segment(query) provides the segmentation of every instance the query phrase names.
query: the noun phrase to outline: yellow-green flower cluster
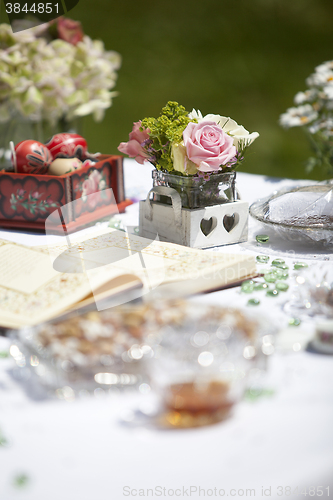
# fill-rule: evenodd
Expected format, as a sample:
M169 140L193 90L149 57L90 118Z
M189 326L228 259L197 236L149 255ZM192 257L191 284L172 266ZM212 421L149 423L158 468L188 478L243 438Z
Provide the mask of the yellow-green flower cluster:
M159 170L165 170L170 171L174 170L173 161L171 150L173 144L180 143L183 139L183 132L190 121L196 121L195 119L191 119L188 117L188 113L183 106L179 105L177 102L169 101L162 111L158 118L146 118L142 120L142 127L145 129L149 129L149 135L151 139L149 147L155 154L156 158L155 167Z

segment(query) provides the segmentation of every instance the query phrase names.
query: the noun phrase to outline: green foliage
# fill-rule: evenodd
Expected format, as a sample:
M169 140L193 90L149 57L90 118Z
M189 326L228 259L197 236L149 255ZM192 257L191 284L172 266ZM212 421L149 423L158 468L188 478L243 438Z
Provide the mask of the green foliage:
M90 152L117 153L117 147L128 135L133 123L145 116L158 116L162 105L170 99L178 101L190 110L194 107L204 114L215 113L232 117L246 128L260 132L260 139L254 143L246 154L246 159L239 168L247 172L280 177L304 178L304 164L310 153L306 138L299 128L284 130L278 123L279 115L291 105L292 97L305 86L305 79L318 63L332 58L333 34L332 26L333 12L333 0L247 0L229 1L209 0L194 4L192 0L170 0L164 3L151 1L107 2L103 0L81 0L68 16L82 22L84 30L91 38L103 40L107 50L116 50L122 55L123 61L116 87L119 93L102 123L95 123L91 116L86 118L82 132L86 137ZM325 178L319 169L308 175L313 179ZM8 22L5 9L1 10L3 22Z
M171 156L171 148L173 143L180 143L183 139L183 131L189 122L194 121L187 117L188 113L184 107L173 101L169 101L162 109L160 116L157 118L146 118L142 120L142 128L149 128L150 131L149 135L152 141L149 145L149 149L154 151L156 159L153 163L158 170L171 171L173 170L173 162Z
M305 165L306 172L308 173L312 172L313 169L317 169L327 173L331 177L333 173L333 138L328 138L325 134L319 133L312 135L308 133L312 148L316 156L308 158L308 159Z

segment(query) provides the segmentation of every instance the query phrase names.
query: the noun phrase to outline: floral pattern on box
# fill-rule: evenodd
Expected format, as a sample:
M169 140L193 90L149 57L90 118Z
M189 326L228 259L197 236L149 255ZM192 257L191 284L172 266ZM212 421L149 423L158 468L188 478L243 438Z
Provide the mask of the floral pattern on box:
M0 176L0 210L1 218L19 220L33 221L47 218L56 208L66 203L64 191L62 184L57 180L40 181L32 176L25 176L22 178L16 177Z
M63 235L65 223L67 232L72 232L93 222L119 211L123 211L131 202L125 199L122 157L118 155L99 155L97 164L92 162L86 165L79 170L58 176L33 174L28 174L0 171L0 227L31 229L39 231L45 231L45 220L48 219L48 231ZM113 192L117 205L114 205ZM61 215L57 209L61 207Z
M111 182L111 172L112 166L106 162L101 167L97 168L93 167L84 173L74 172L76 173L71 176L73 193L73 198L76 202L74 207L75 217L79 217L81 214L92 212L97 208L102 206L109 205L112 201L112 192L110 192Z

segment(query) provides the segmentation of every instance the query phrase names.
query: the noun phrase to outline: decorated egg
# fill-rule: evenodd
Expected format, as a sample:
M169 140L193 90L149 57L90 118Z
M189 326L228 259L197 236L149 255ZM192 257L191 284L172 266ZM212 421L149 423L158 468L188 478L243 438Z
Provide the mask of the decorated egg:
M78 134L70 133L61 133L55 135L45 144L50 151L52 155L53 159L60 158L71 158L76 157L83 160L86 156L87 150L87 143L85 139Z
M33 140L26 140L19 143L15 146L15 158L12 158L14 166L16 172L30 174L44 174L48 172L48 169L52 161L52 157L48 148L40 142Z
M56 158L51 164L48 171L49 174L58 176L60 175L64 175L79 169L82 168L82 162L77 158Z

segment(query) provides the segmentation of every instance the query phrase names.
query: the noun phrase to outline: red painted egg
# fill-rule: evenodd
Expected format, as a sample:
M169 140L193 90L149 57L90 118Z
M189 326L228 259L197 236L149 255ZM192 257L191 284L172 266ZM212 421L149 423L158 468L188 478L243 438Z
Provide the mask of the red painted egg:
M39 142L34 140L27 140L19 142L15 147L16 163L16 172L30 174L46 174L52 161L52 157L50 152L46 146ZM12 160L15 168L15 163L13 159Z
M84 161L87 151L87 143L85 139L78 134L70 133L61 133L55 135L45 144L50 151L54 159L59 158L71 158L76 157Z

